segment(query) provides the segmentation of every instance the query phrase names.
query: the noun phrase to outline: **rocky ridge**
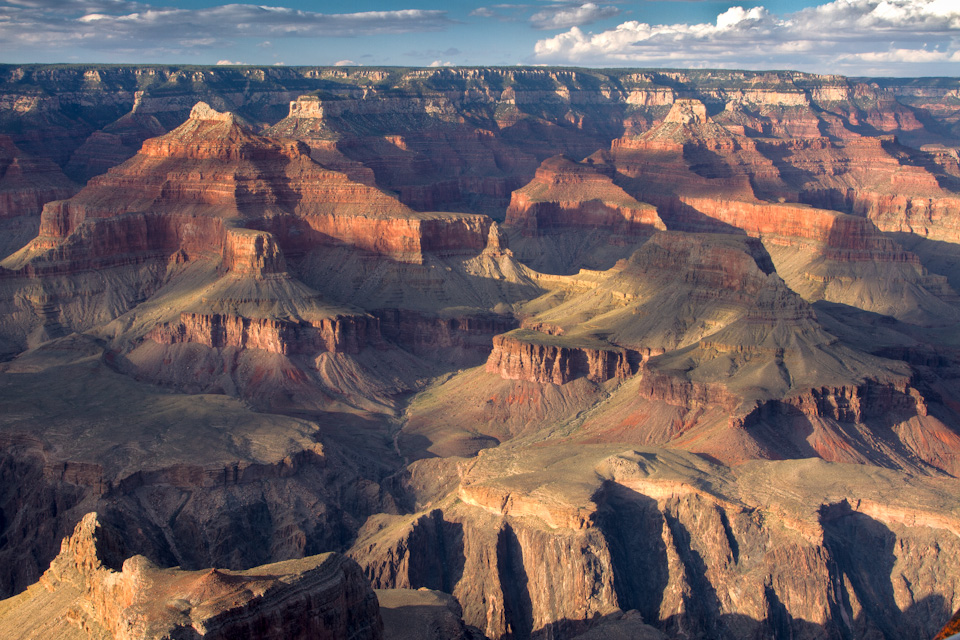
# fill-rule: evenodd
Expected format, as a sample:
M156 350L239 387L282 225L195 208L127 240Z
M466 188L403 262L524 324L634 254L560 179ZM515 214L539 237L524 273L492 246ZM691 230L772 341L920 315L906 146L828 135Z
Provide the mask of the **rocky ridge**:
M241 571L161 569L141 555L123 559L122 541L115 532L108 531L92 512L83 518L71 537L64 540L60 553L36 586L12 600L0 603L0 627L8 638L31 638L43 633L65 638L87 638L142 639L187 636L201 638L261 637L266 638L383 638L376 597L353 562L334 553Z

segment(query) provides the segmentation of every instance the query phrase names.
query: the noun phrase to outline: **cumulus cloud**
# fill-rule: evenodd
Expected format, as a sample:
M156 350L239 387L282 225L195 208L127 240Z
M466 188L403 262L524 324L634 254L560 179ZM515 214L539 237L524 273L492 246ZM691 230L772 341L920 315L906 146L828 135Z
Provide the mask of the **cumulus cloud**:
M359 66L355 61L348 59L344 59L338 61L334 63L334 66Z
M221 66L242 66L247 64L239 61L232 61L224 59L216 61L216 65Z
M619 15L620 11L617 7L608 5L601 6L591 2L578 6L558 5L539 11L531 16L530 21L534 28L543 30L550 29L563 29L591 24L602 19Z
M748 9L736 6L718 15L713 23L652 25L637 21L625 22L612 29L595 33L587 33L575 26L563 33L538 41L535 46L535 58L545 62L629 66L653 66L739 68L795 68L826 72L893 72L924 73L924 63L956 63L960 44L960 3L955 0L837 0L781 16L773 14L761 6ZM943 66L939 72L960 73L960 68Z
M435 60L428 65L430 67L451 67L455 66L453 62L447 61Z
M178 41L194 42L207 41L211 46L223 44L235 38L344 37L442 30L453 23L445 11L416 9L329 14L280 7L245 4L228 4L197 9L182 9L168 6L159 7L122 0L0 0L0 48L26 48L43 44L49 47L79 46L92 49L117 50L127 47L165 46Z

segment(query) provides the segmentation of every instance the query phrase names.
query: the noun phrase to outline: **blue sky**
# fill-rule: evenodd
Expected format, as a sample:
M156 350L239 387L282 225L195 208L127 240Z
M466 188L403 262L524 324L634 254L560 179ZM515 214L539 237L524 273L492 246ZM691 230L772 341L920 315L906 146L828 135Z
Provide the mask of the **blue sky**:
M260 5L209 0L0 0L0 62L74 62L327 65L336 64L415 66L548 64L602 67L664 67L786 69L853 75L960 75L960 0L767 0L728 2L705 0L576 0L493 0L487 3L432 0L370 0L349 5L305 0L271 0Z

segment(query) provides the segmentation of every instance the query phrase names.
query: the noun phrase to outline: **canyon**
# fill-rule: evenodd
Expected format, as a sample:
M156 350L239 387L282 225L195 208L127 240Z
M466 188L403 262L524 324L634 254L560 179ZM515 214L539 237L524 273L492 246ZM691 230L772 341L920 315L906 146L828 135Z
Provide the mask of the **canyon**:
M811 640L934 637L960 607L960 403L960 163L960 80L855 78L786 72L494 68L236 67L0 65L0 612L0 636L15 638L435 638L519 640L803 638Z

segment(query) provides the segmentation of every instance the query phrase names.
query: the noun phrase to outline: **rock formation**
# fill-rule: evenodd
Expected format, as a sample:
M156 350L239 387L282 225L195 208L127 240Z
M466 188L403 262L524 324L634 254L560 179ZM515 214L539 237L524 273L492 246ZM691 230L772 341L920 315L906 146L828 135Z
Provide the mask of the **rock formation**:
M54 163L44 158L33 157L21 152L8 136L0 135L0 226L3 230L3 241L0 245L0 255L5 256L20 248L36 235L40 211L47 202L66 198L74 194L78 187L67 178Z
M544 383L563 384L582 376L594 382L626 378L636 372L642 357L638 352L599 343L567 341L562 338L528 330L520 329L512 332L496 336L493 341L493 348L485 369L506 379L518 379Z
M64 540L60 553L35 586L11 600L0 602L0 627L7 638L34 638L43 635L65 638L112 638L117 640L186 637L221 639L243 637L310 639L368 638L374 640L384 637L376 597L354 563L335 553L273 564L238 572L213 569L197 571L160 568L141 555L124 559L122 538L105 528L93 512L82 519L71 537Z
M932 581L925 569L931 552L944 559L951 553L938 545L957 546L955 517L937 515L955 480L909 479L895 472L809 460L786 463L761 463L726 469L693 456L648 449L617 453L615 446L520 447L487 452L462 467L456 501L442 500L426 511L409 516L371 521L352 552L374 583L449 589L463 603L465 619L492 637L564 634L574 636L619 610L633 609L671 637L738 638L747 636L828 638L838 635L893 637L900 635L933 636L956 600L956 576ZM902 501L873 502L886 486L899 486L908 481L911 496Z

